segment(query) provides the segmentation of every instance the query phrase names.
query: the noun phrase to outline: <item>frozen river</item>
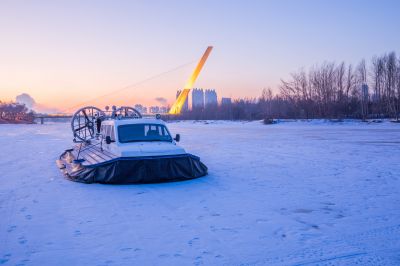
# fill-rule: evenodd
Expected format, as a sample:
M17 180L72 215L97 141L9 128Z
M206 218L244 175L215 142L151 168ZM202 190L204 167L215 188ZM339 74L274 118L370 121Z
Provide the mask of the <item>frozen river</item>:
M209 169L209 176L185 182L141 185L123 185L79 184L64 179L55 165L55 161L61 152L71 145L71 133L68 124L23 125L0 125L0 264L9 265L323 265L400 265L400 125L391 123L365 124L354 122L336 124L317 122L289 122L267 126L260 123L225 122L205 123L182 122L169 124L173 134L180 133L182 137L181 145L189 152L199 156Z

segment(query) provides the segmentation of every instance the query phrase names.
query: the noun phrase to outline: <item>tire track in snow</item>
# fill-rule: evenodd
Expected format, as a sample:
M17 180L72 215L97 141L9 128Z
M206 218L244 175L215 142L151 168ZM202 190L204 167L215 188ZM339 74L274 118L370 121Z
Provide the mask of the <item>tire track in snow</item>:
M293 266L300 266L313 264L325 262L338 260L342 259L346 259L353 258L359 256L367 255L369 253L365 252L352 252L354 253L341 254L330 257L317 259L318 260L313 260L305 261L298 263L290 264Z

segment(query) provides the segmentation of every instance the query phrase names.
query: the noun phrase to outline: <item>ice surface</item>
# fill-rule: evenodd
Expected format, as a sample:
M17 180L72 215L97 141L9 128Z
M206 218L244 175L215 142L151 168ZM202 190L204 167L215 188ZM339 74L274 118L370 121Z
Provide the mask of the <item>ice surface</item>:
M288 122L267 126L257 122L190 122L169 123L172 134L180 133L182 137L181 145L193 154L198 155L209 168L209 175L203 178L184 182L144 185L121 185L79 184L64 179L55 165L55 161L60 153L71 145L71 132L67 123L38 125L0 125L0 264L9 265L314 265L400 265L400 126L392 123L366 124L355 122L334 123L316 122Z

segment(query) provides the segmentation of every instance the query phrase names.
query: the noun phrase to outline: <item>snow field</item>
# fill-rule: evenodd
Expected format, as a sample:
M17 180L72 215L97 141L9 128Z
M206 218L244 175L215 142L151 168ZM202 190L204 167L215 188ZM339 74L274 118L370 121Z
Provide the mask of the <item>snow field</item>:
M55 165L55 161L62 151L71 145L71 132L67 122L41 125L0 125L0 264L9 265L355 265L400 265L400 164L400 126L391 123L369 124L354 122L335 123L313 122L286 122L267 126L257 122L187 122L169 123L172 134L181 133L181 145L189 152L199 156L209 168L209 176L189 181L159 184L125 185L78 184L64 179Z

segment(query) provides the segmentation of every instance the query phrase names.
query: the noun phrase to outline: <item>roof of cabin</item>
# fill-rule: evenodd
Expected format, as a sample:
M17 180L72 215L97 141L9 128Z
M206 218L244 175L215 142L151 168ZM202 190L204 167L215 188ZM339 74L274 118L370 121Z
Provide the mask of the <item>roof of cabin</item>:
M136 124L156 124L165 125L165 123L164 121L160 119L148 118L141 118L137 119L114 119L104 120L102 123L102 124L107 125L114 125L119 126L117 125Z

